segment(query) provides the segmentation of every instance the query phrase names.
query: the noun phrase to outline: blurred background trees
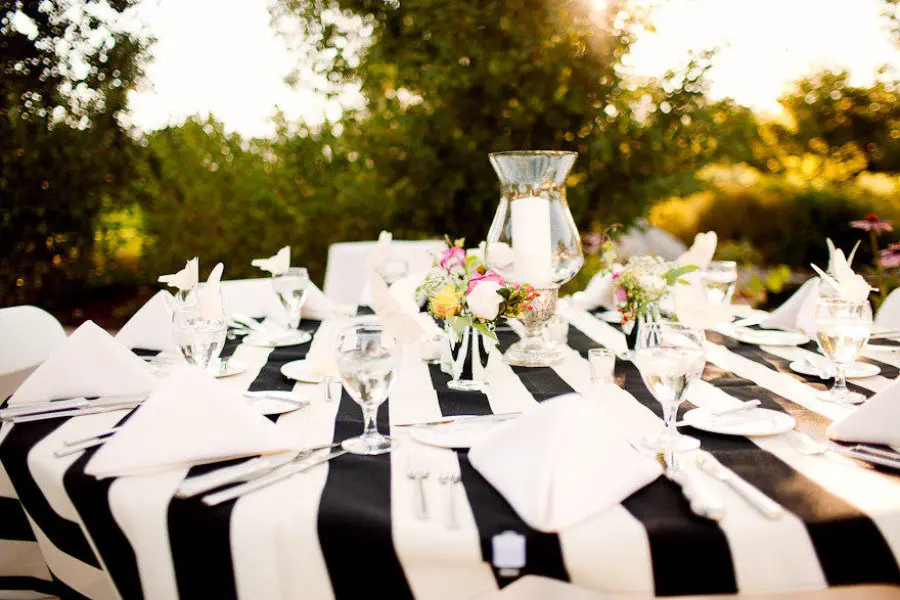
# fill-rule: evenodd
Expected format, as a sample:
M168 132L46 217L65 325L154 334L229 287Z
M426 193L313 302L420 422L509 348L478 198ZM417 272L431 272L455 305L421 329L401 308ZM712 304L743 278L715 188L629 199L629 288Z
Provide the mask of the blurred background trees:
M712 101L706 92L710 53L688 57L683 67L657 80L625 77L622 61L647 23L642 2L611 0L601 8L583 0L496 0L489 2L440 3L433 0L272 0L273 23L300 49L296 77L319 82L319 92L337 97L348 87L360 90L364 103L346 107L341 117L316 128L279 118L276 136L251 140L229 132L213 118L197 118L147 134L125 127L126 93L138 83L153 40L124 27L122 18L137 0L0 0L0 289L4 303L33 302L48 306L63 298L67 308L121 288L125 298L150 291L157 274L177 270L186 259L199 254L202 272L221 259L228 278L259 275L249 261L290 243L295 263L309 266L314 280L321 281L328 243L373 238L384 228L401 238L464 236L474 245L485 235L499 192L486 155L495 150L551 148L577 150L580 156L569 178L569 200L580 229L590 231L643 217L689 242L697 231L713 229L720 233L722 253L749 263L804 268L811 261L824 263L822 237L827 234L846 248L859 237L846 223L876 209L885 218L900 217L900 84L885 72L872 87L852 86L847 72L811 72L780 99L785 114L765 117L729 100Z

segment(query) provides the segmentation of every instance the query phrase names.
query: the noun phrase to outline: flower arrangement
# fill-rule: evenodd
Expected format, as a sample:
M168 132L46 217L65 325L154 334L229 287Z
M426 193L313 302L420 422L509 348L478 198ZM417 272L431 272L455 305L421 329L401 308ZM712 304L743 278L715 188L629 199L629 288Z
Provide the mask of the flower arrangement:
M637 256L631 258L624 266L616 264L611 267L611 280L615 303L623 315L622 325L641 317L658 317L661 303L674 285L679 282L682 276L698 269L695 265L679 266L655 256Z
M525 312L533 309L531 303L540 295L531 285L507 284L499 274L487 268L477 255L466 255L463 238L452 242L448 238L448 247L436 261L434 267L416 291L417 302L427 301L428 313L439 320L459 338L467 327L471 327L496 343L495 327L503 324L507 318L517 318Z

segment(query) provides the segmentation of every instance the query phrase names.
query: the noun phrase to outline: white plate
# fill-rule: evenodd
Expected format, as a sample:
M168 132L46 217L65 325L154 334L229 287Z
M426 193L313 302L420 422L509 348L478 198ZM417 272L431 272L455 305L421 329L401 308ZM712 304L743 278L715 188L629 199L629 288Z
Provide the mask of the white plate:
M303 344L310 341L312 336L307 332L298 330L289 332L274 332L270 334L264 334L256 332L247 335L243 341L243 343L254 346L276 348Z
M755 315L754 316L742 318L734 321L733 326L736 327L747 327L760 324L764 320L763 316Z
M869 363L857 362L846 370L846 377L851 379L871 377L877 375L881 372L879 367ZM796 372L805 375L820 376L820 373L812 371L807 364L802 361L798 360L790 363L789 367ZM831 373L832 366L823 367L824 372ZM827 378L833 378L832 374Z
M773 410L760 408L752 409L739 414L715 417L708 412L698 408L686 412L683 417L684 423L705 431L728 435L749 436L763 436L779 434L793 429L796 425L796 420L788 414Z
M734 327L734 337L740 341L748 344L764 346L798 346L809 342L810 338L801 333L797 332L778 330L755 330L738 327Z
M454 448L463 449L468 448L492 434L505 424L514 421L491 422L487 421L463 423L451 423L427 427L409 427L410 435L415 441L432 446L454 449Z
M608 323L615 324L621 324L623 315L620 311L614 310L609 310L598 314L597 313L596 317Z
M221 378L228 377L242 373L248 369L247 365L240 361L231 358L227 359L224 372L221 368L221 360L217 358L211 361L208 368L209 372L217 378Z
M280 370L283 375L291 379L304 383L322 383L325 376L333 376L335 380L339 379L339 373L335 364L316 364L304 359L290 362L282 366Z
M276 415L298 410L305 408L309 405L309 401L298 394L293 392L281 391L277 391L271 390L252 398L244 396L249 406L264 415Z

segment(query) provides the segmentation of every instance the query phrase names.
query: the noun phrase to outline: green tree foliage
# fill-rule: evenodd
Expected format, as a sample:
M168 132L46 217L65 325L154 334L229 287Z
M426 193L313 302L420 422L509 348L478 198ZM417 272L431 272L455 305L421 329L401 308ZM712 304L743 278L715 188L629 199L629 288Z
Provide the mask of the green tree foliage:
M104 201L114 195L129 174L129 141L117 118L126 105L126 95L138 77L144 42L117 26L118 19L135 0L41 0L0 0L0 302L7 304L51 297L86 282L90 272L96 218Z
M283 0L276 5L276 18L309 44L310 53L302 66L313 69L325 90L337 93L345 85L359 85L366 104L361 110L348 111L339 123L334 158L342 163L334 204L359 223L351 231L369 239L384 227L403 237L451 233L476 241L484 237L497 203L498 185L487 158L488 152L515 149L568 149L581 154L569 180L569 200L579 224L587 229L594 221L632 220L663 194L691 189L695 169L730 152L744 159L756 130L737 118L730 103L708 103L703 79L709 57L697 57L681 72L639 86L625 83L621 63L643 19L634 2L610 2L603 10L584 0L503 0L445 3L422 0L385 1L381 0Z

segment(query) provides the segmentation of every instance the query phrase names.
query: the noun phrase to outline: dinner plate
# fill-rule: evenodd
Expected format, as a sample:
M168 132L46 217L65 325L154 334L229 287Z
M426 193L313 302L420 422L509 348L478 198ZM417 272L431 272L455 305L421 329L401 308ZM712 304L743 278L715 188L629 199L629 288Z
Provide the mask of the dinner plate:
M263 347L270 347L277 348L303 344L311 341L311 336L308 332L296 330L295 331L275 332L268 334L254 332L246 336L242 343L254 346Z
M295 392L279 391L272 390L263 392L250 392L254 397L243 396L250 407L264 415L276 415L303 409L309 406L309 401Z
M796 425L796 420L791 416L782 412L761 408L755 408L735 415L713 416L710 412L697 408L684 413L682 421L686 424L705 431L727 435L746 436L763 436L779 434L793 429Z
M596 314L596 317L608 323L615 324L621 324L623 315L620 311L614 310L610 310Z
M769 330L754 330L741 327L734 327L734 338L746 344L765 346L798 346L809 342L811 339L804 334L797 332L779 330L775 329Z
M245 372L248 368L246 364L238 360L232 359L230 358L226 360L224 371L221 366L222 360L217 358L210 361L208 371L217 378L225 378Z
M304 383L310 383L315 384L323 382L325 376L331 376L337 379L340 375L336 365L327 363L315 363L304 359L290 362L282 366L280 370L283 375L291 379Z
M416 441L424 444L443 448L458 449L466 449L494 433L498 429L513 420L497 422L483 421L442 424L428 427L409 427L410 436Z
M861 362L856 362L846 370L846 377L849 379L864 378L878 375L881 371L877 365ZM804 375L821 376L819 372L812 370L803 360L798 360L790 363L789 367L796 372ZM822 366L822 370L829 374L829 379L833 377L832 368L829 364L828 366Z

